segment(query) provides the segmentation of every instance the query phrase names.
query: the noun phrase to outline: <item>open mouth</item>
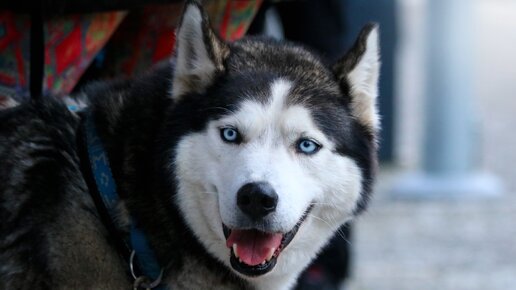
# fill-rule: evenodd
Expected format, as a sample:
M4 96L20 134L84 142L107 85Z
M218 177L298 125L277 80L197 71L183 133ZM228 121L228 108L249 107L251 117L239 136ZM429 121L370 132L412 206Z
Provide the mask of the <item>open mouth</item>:
M249 276L258 276L267 273L273 269L281 252L285 249L295 236L301 225L308 215L313 206L310 206L293 229L286 233L275 233L265 232L255 229L231 229L223 224L223 229L226 240L226 245L230 250L230 261L231 265L234 269L242 274Z

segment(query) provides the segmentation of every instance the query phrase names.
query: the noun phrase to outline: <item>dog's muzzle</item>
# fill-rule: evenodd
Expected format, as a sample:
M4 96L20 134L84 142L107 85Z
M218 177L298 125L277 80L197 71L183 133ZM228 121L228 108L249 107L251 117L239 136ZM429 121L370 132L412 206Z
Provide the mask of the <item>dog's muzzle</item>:
M293 239L302 223L306 218L312 207L311 205L291 231L285 233L277 232L265 232L262 227L258 228L230 228L223 224L223 229L226 240L226 245L230 250L230 262L233 269L244 275L251 276L257 276L262 275L272 270L276 264L279 256L284 249ZM256 225L263 224L267 216L275 211L278 203L278 195L270 184L265 182L255 182L246 184L240 188L237 194L237 205L244 215Z

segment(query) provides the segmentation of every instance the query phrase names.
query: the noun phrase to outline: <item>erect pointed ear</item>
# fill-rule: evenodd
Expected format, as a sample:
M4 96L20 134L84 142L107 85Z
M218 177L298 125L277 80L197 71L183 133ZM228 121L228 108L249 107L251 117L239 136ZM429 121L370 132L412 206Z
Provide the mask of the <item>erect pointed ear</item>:
M348 92L351 98L350 107L352 116L357 119L360 123L368 128L374 133L378 132L380 124L380 120L376 104L377 100L380 65L378 26L376 24L370 23L363 28L357 40L348 53L333 66L333 70L339 81L342 88Z
M202 6L196 1L190 0L185 3L183 14L177 31L176 44L176 64L173 79L172 96L176 101L186 94L195 92L200 93L204 92L208 86L212 84L216 76L225 71L224 61L229 54L229 47L215 33L210 26L208 18Z

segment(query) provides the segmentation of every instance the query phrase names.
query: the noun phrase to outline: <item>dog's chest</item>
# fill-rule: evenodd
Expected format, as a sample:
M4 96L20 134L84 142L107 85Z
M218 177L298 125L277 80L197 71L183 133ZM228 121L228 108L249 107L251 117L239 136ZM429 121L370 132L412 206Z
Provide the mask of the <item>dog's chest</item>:
M214 269L209 269L207 265L196 259L185 259L181 269L171 269L166 282L167 282L171 289L217 289L223 290L251 289L243 285L236 279L231 279L228 275L224 275Z

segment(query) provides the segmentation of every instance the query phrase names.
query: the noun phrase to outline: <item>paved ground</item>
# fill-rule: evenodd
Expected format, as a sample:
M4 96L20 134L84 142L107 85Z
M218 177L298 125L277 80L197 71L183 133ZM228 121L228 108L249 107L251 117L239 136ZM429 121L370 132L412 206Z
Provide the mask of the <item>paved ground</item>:
M495 174L503 180L506 192L500 198L490 199L422 201L395 200L388 195L389 186L398 176L398 170L387 169L383 171L376 197L369 211L357 221L355 235L352 242L355 253L354 278L347 289L356 290L487 290L516 290L516 80L516 1L504 0L476 0L475 5L476 21L474 30L477 41L474 49L476 54L474 87L478 95L475 103L479 116L480 142L478 166ZM418 112L418 99L406 99L401 128L405 136L401 136L402 164L417 165L418 143L411 138L417 137L421 122ZM414 0L401 0L406 4L403 9L415 9L404 19L415 20L422 10ZM417 56L417 52L404 51L410 57ZM402 66L412 71L411 63ZM417 92L417 87L407 89Z
M397 201L385 196L378 196L367 213L358 220L354 238L352 242L355 252L354 279L349 288L353 290L429 290L433 289L466 290L507 290L516 289L516 200L512 194L506 194L502 198L487 200L425 201Z

